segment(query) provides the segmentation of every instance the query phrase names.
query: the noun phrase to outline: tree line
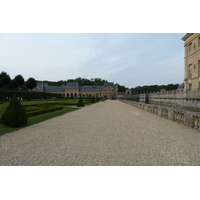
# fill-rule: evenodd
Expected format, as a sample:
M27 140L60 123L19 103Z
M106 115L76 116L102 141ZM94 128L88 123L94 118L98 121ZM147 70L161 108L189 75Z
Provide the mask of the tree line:
M30 77L29 79L25 81L22 75L18 75L13 79L11 79L9 75L6 72L2 71L0 75L0 89L3 90L31 90L36 87L37 83L37 82L34 78Z
M131 88L132 93L133 93L137 94L135 93L148 92L158 92L163 89L168 90L166 91L172 90L176 90L178 88L179 84L170 84L166 85L152 85L138 86L134 88Z
M79 78L74 79L62 80L56 82L48 81L44 81L44 83L46 83L50 86L59 86L66 85L70 82L76 82L81 86L87 85L90 86L101 86L106 82L107 82L106 80L99 78L92 78L90 79L78 77Z
M10 76L5 72L3 70L0 75L0 90L31 90L37 86L37 82L34 78L30 77L29 79L25 81L22 75L19 75L15 76L15 78L11 80ZM64 80L56 81L43 81L43 83L47 83L50 86L59 86L66 85L70 82L76 82L81 86L87 85L90 86L101 86L108 81L100 78L92 78L90 79L78 77L79 78L73 79ZM175 90L178 88L179 84L169 84L167 85L152 85L138 86L134 88L131 88L132 93L140 93L145 91L146 92L157 92L163 89L168 90ZM128 88L123 85L118 84L118 91L121 92L125 92Z

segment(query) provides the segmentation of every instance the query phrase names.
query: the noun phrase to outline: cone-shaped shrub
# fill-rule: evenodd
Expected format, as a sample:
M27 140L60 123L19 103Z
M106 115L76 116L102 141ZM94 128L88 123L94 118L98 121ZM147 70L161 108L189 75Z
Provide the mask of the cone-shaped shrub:
M91 103L95 103L95 98L93 96L91 99Z
M10 103L4 113L2 117L2 123L5 125L12 127L20 127L27 123L27 116L24 109L21 104L17 99L16 95L14 95Z
M79 98L79 100L77 106L78 107L84 107L84 104L82 98Z

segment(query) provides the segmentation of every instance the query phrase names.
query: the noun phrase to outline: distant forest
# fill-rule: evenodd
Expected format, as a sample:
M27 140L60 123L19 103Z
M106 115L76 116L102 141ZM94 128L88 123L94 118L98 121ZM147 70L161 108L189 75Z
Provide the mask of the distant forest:
M134 88L131 88L132 93L140 93L145 91L146 92L158 92L163 89L168 90L166 91L172 90L176 90L178 88L179 84L170 84L166 85L152 85L146 86L148 85L142 86L138 86Z

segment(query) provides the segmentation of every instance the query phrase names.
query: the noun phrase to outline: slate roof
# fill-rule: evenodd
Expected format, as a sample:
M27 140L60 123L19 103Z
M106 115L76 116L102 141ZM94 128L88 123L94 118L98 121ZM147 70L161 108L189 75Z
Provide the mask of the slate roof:
M102 90L102 86L80 86L79 89L80 92L101 92Z
M66 87L66 89L79 89L79 86L77 82L70 82Z
M44 91L47 92L65 92L66 86L49 86L45 84Z
M103 89L107 87L110 87L115 88L115 86L113 82L106 82L103 86L102 90Z
M177 89L184 89L184 83L183 83L179 85Z
M37 84L36 88L43 90L44 88L44 84L42 82L38 81L37 80Z
M66 86L49 86L46 82L46 84L41 83L40 85L38 84L41 88L42 86L44 90L44 92L62 92L64 93L66 89L78 89L80 93L81 92L102 92L102 88L103 89L107 87L110 87L115 88L115 86L113 82L108 82L106 83L102 86L79 86L77 82L71 82Z

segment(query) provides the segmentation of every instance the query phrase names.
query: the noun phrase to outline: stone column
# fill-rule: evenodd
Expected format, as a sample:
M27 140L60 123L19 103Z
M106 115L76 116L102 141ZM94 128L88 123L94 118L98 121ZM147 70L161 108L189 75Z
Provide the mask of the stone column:
M185 58L184 56L185 60L184 58L185 72L184 85L184 89L188 89L188 83L189 75L188 60L188 45L185 44L184 49L185 47Z

